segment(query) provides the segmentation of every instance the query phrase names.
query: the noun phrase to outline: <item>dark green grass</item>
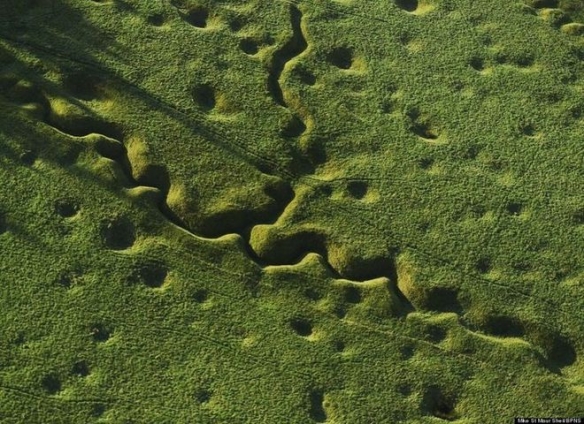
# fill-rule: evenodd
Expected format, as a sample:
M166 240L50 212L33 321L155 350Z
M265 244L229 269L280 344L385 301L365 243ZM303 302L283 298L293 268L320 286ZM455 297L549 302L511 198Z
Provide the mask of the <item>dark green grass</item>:
M583 332L584 210L583 42L577 30L583 18L579 2L434 0L420 1L94 1L43 0L5 3L0 24L0 349L0 421L10 423L236 423L372 423L507 422L515 416L580 416L584 408Z

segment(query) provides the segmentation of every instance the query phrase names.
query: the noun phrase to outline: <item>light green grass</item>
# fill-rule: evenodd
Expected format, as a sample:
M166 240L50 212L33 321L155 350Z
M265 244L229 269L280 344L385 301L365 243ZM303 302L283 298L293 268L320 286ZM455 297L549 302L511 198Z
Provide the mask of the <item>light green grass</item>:
M582 9L579 2L478 0L342 0L259 1L33 0L5 3L0 23L0 423L441 423L506 423L516 416L581 416L584 409L584 291L584 133Z

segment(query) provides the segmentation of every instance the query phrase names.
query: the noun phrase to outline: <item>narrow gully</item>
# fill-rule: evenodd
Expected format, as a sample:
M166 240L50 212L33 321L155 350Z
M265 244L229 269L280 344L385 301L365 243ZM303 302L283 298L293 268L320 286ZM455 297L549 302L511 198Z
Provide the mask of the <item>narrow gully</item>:
M290 20L293 33L291 38L279 50L274 53L268 79L268 89L274 98L275 102L284 107L288 107L284 97L280 82L281 75L287 63L304 52L308 46L308 44L302 32L301 25L303 15L295 5L290 5Z

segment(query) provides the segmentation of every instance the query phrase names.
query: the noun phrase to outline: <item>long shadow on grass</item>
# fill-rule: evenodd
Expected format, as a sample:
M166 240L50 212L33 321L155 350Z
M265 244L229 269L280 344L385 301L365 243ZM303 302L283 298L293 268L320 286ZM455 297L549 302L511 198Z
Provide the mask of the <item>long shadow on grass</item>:
M42 61L60 62L58 65L72 71L81 69L98 74L122 86L152 109L164 112L170 118L180 123L213 144L239 159L251 164L262 172L288 179L294 179L303 174L312 173L313 167L297 150L290 146L283 156L291 158L290 163L283 165L250 149L245 143L237 143L234 138L211 126L201 117L188 110L184 110L177 106L148 91L113 69L102 64L100 58L110 57L115 61L124 59L124 49L106 33L85 19L81 10L72 8L60 0L55 0L55 6L47 5L42 13L39 11L35 19L7 23L0 25L0 38L8 42L15 47L34 54ZM49 17L40 24L38 20L39 15ZM50 15L48 8L58 10L57 15ZM99 56L94 53L99 52Z
M54 45L66 47L66 51L73 54L81 62L95 61L98 54L103 56L105 54L120 59L124 59L124 51L120 44L109 34L91 23L86 17L82 10L101 6L94 2L90 2L78 8L73 8L66 2L62 0L11 0L4 4L4 10L3 19L0 19L0 38L24 46L33 44L40 48L52 50ZM40 40L43 44L37 44Z
M145 90L136 83L121 75L116 71L101 64L93 52L100 49L109 54L116 56L115 41L86 21L80 10L73 9L61 0L39 2L36 12L20 7L18 12L26 14L17 21L0 23L0 37L16 48L35 54L41 60L54 63L59 67L71 70L83 69L110 79L123 86L153 109L165 112L168 117L179 122L236 157L255 166L263 172L277 175L285 179L295 179L311 170L304 157L292 148L287 154L293 159L289 165L283 165L258 154L241 143L236 143L220 131L210 126L199 117L168 102ZM454 265L418 249L404 240L400 240L404 247L416 250L425 256L433 258L433 262L456 269ZM71 22L82 22L83 29L91 35L79 39L75 37L75 32L71 30ZM461 272L467 277L477 280L477 276ZM37 19L44 16L50 18L42 21ZM58 15L54 15L54 10L58 10ZM44 84L53 84L45 80ZM43 37L52 42L45 42ZM54 86L50 89L60 89ZM35 36L29 37L32 32ZM87 46L92 46L88 51Z

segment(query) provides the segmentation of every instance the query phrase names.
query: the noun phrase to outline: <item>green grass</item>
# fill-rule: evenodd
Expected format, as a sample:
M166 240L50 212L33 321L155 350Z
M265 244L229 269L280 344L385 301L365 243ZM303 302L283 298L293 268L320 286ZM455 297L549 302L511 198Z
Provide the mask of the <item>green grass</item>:
M537 0L337 0L261 1L31 0L5 2L0 10L0 352L0 422L5 423L441 423L504 423L516 416L580 417L584 408L584 290L584 67L583 14L580 2Z

